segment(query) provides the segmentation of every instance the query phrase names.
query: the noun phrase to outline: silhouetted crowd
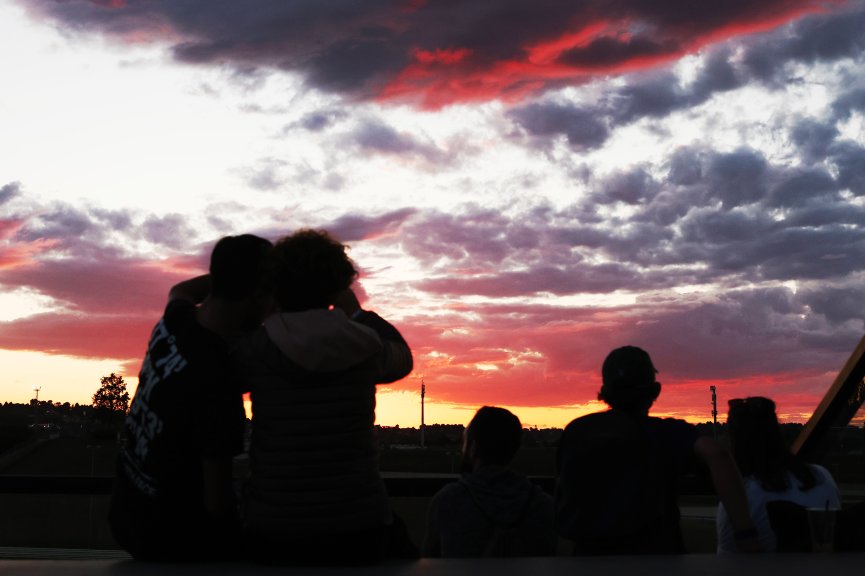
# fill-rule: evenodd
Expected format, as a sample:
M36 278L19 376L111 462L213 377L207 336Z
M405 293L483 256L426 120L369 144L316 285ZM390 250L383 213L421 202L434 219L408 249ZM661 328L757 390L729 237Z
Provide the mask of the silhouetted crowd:
M170 289L164 313L152 332L125 426L109 519L116 541L137 559L151 561L251 560L266 564L345 565L370 564L389 559L555 555L564 542L577 555L676 554L685 552L678 501L678 481L697 461L706 465L721 503L717 515L718 552L776 551L780 534L772 513L779 501L793 507L792 515L801 520L806 508L837 510L841 504L837 486L826 468L801 461L784 445L772 400L760 397L731 400L728 421L730 450L685 421L648 415L662 389L649 354L631 345L612 350L603 363L600 398L610 409L574 419L565 429L558 449L555 494L550 495L510 465L523 440L520 419L502 407L482 406L464 430L462 478L443 487L430 502L424 540L418 549L401 519L393 512L379 471L374 431L376 386L402 379L412 371L412 351L397 329L374 312L362 308L351 287L358 273L344 246L324 232L303 229L274 243L252 235L224 237L212 250L209 274L179 283ZM250 393L253 414L249 474L239 495L233 486L232 459L243 450L244 410L242 396ZM808 522L787 522L807 540Z

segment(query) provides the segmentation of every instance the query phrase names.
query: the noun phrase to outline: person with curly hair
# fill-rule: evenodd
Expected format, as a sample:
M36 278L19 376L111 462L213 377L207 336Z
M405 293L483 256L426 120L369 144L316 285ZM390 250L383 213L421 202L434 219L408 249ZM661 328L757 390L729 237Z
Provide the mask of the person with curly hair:
M359 564L375 562L389 556L414 554L403 525L392 513L378 467L374 433L376 385L400 380L412 371L412 357L409 347L396 328L375 313L361 308L351 286L359 274L342 244L323 231L301 230L278 241L274 247L272 274L278 313L270 316L240 351L237 362L251 392L253 425L250 454L250 474L245 493L246 541L253 559L266 563L293 564Z

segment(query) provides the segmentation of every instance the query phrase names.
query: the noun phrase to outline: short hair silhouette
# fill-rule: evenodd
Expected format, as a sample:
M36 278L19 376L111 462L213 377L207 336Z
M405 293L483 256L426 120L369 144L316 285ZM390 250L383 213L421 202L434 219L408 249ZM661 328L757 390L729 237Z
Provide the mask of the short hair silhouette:
M523 432L521 423L517 416L504 408L484 406L479 409L466 428L466 444L474 443L476 456L482 464L508 465L513 459L521 445Z
M273 253L273 273L276 299L282 311L300 311L318 308L325 308L332 304L336 295L351 286L358 274L353 262L346 253L346 246L336 240L326 232L308 229L303 229L277 241Z
M644 350L635 346L625 346L612 350L606 358L602 367L602 387L597 397L615 409L636 410L648 409L660 393L660 385L656 380L657 372L648 353Z
M792 473L799 483L802 490L807 491L816 485L817 479L809 466L791 452L783 438L776 414L776 405L771 399L759 396L728 400L729 409L727 425L732 452L743 476L754 476L765 490L779 492L790 488L787 472Z
M220 239L213 248L210 261L211 293L213 297L236 301L252 296L261 290L268 274L269 260L273 245L269 240L250 234L227 236Z

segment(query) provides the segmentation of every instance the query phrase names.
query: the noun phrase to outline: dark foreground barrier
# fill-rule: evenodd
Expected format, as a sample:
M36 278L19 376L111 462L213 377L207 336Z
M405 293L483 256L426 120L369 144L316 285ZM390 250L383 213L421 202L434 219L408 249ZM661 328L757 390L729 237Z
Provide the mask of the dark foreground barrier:
M865 554L794 554L727 556L697 554L680 556L587 557L583 558L567 557L497 559L425 559L409 563L390 563L367 567L321 568L270 567L247 564L143 564L125 560L84 560L62 561L40 560L0 560L0 572L5 576L137 576L180 576L263 575L278 574L287 576L312 574L320 576L334 575L371 576L473 576L479 575L504 576L542 575L547 576L673 576L764 576L773 572L790 576L813 576L817 574L858 574L865 561Z

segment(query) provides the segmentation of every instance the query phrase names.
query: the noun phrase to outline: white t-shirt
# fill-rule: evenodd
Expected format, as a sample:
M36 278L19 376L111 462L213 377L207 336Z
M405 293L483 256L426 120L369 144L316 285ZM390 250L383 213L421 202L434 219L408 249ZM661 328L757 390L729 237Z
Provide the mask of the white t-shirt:
M817 484L808 491L801 490L797 479L788 471L788 483L791 487L787 490L776 492L766 491L753 476L745 477L744 482L752 521L758 532L759 541L764 550L774 552L777 547L776 537L771 527L766 507L766 503L780 500L787 501L807 507L824 507L828 504L829 508L841 508L840 495L836 484L828 470L818 465L809 465L817 477ZM737 551L733 528L722 502L718 508L716 520L718 547L718 553L733 553Z

